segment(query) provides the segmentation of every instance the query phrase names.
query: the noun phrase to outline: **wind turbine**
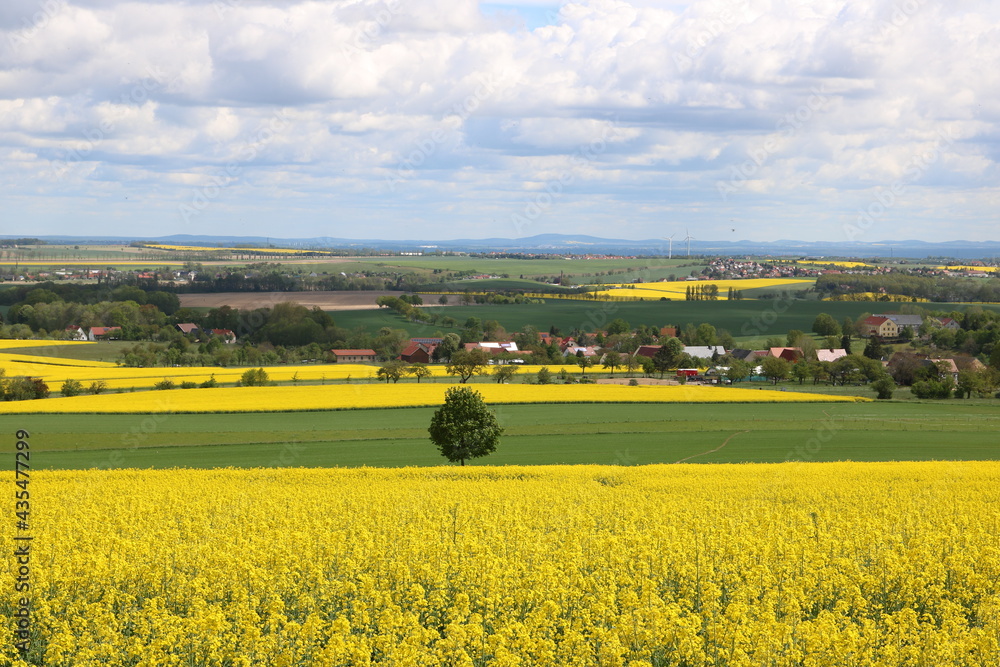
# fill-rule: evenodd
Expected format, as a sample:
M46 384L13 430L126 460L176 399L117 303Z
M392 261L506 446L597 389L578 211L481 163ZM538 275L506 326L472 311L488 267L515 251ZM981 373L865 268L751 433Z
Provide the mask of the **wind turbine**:
M684 239L687 243L687 256L690 257L690 241L694 239L693 238L690 234L688 228L686 228L686 232L687 234L685 239Z
M672 259L672 239L676 234L676 233L668 237L661 237L665 240L668 240L669 244L668 251L668 259Z

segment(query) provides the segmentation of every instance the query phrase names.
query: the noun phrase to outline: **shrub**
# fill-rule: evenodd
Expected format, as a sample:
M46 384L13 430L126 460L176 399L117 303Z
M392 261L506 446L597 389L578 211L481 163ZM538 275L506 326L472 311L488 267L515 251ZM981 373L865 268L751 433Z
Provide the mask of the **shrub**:
M218 386L218 383L214 377L214 373L209 379L201 383L200 388L214 388Z
M537 373L537 378L538 384L550 384L552 381L552 374L547 367L542 367Z
M638 386L639 384L637 380L638 379L633 378L629 380L628 385L631 386Z
M266 371L262 368L255 369L249 369L241 376L240 385L243 386L267 386L269 383L269 377Z
M185 381L180 383L180 389L189 389L196 388L200 385L193 381Z
M173 381L165 377L163 380L154 384L154 388L158 390L167 390L174 389L175 385Z
M102 380L97 380L92 382L88 388L88 392L94 395L99 394L107 390L108 386L106 381Z
M62 385L60 391L63 396L68 397L72 397L80 395L83 391L83 384L77 380L67 379Z
M20 377L15 377L6 384L3 398L10 401L40 399L48 397L49 393L49 388L40 378Z
M896 386L891 377L885 376L871 383L871 388L877 393L877 399L883 399L881 400L891 399Z
M936 380L926 380L915 383L912 387L912 392L915 397L923 399L945 399L951 397L952 388L950 384Z

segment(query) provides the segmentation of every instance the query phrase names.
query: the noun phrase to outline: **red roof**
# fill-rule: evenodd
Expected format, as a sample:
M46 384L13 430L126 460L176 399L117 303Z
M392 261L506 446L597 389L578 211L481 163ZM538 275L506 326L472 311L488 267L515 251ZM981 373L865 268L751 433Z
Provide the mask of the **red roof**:
M375 356L376 354L374 350L370 349L335 349L330 351L337 356Z
M635 355L644 357L653 358L659 350L661 346L657 345L641 345L636 349Z
M879 326L885 322L890 320L889 318L881 316L876 316L874 315L867 318L863 323L875 326Z
M118 326L113 326L111 327L91 327L90 332L93 336L103 335L112 331L120 331L122 327Z
M412 342L405 348L401 352L400 356L408 356L413 354L425 348L421 343Z

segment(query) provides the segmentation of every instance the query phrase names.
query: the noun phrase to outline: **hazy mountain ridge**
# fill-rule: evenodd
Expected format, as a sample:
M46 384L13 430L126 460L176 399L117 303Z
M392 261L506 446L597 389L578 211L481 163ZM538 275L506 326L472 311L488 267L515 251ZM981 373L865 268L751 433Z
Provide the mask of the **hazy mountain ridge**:
M129 238L114 236L83 237L79 236L39 236L41 240L51 243L131 243L136 241L180 245L273 245L282 247L379 249L397 251L430 252L439 251L494 252L548 252L610 254L667 254L670 250L668 239L645 239L637 240L595 237L587 235L543 234L517 239L502 238L431 240L350 239L335 237L289 238L251 236L174 234L166 236ZM784 239L769 242L745 240L733 241L691 239L691 254L800 256L809 255L856 257L921 257L990 258L1000 254L1000 242L955 240L944 242L929 242L911 239L854 243ZM687 242L675 235L671 254L680 257L687 255Z

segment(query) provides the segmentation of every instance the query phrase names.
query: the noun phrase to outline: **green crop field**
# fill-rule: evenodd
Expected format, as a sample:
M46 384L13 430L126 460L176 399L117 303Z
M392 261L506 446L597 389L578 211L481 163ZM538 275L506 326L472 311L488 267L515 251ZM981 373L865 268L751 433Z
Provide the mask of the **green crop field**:
M820 461L951 460L1000 460L996 434L1000 428L1000 414L994 404L956 401L928 402L909 401L853 404L573 405L498 406L495 411L507 431L496 454L472 463L490 465L584 463L632 465L658 463L780 462L792 458ZM3 469L13 467L14 431L26 428L31 434L33 469L147 468L180 467L381 466L440 465L443 461L426 434L433 409L408 409L236 415L44 415L0 417L6 437L0 448L5 453Z
M828 302L809 300L748 300L728 302L685 301L609 302L580 300L550 299L544 304L455 306L439 307L435 312L456 319L460 326L469 317L498 321L508 331L516 331L529 324L547 332L552 325L564 333L579 328L589 332L601 329L610 321L620 317L634 326L641 324L656 326L710 323L716 327L727 329L733 336L784 336L789 329L809 331L818 313L828 313L840 322L846 315L856 319L863 313L898 308L898 304L888 304L857 302ZM372 331L385 327L406 329L413 335L429 335L438 330L448 331L440 326L408 322L394 311L383 309L368 311L344 311L332 313L337 325L348 328L362 326ZM943 310L964 310L968 305L942 304L923 304L923 306ZM428 303L425 307L434 311L434 303Z
M383 263L389 266L422 269L440 269L448 271L470 271L517 276L549 276L563 273L571 275L612 271L641 271L645 269L667 269L671 272L686 275L695 267L700 271L706 263L697 259L644 257L621 259L589 259L581 258L561 259L495 259L487 257L441 256L430 255L422 257L390 258Z

